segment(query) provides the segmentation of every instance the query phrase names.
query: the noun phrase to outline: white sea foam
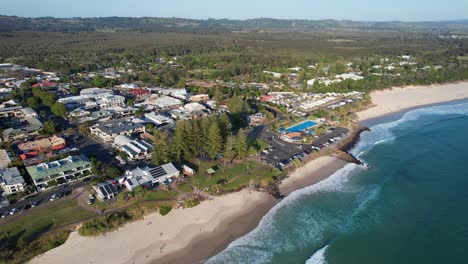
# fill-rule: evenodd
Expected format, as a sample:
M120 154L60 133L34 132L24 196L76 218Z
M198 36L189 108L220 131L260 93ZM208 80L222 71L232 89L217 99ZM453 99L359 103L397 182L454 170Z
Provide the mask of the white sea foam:
M395 121L387 123L375 125L370 128L371 131L362 133L360 140L356 147L350 151L352 154L358 157L362 156L366 152L375 145L390 142L397 137L393 134L392 129L405 123L416 120L425 115L444 115L453 114L468 115L468 103L460 103L462 104L433 106L411 110L407 112L399 119Z
M297 204L300 200L305 198L305 196L320 192L346 192L348 187L347 183L350 175L359 170L365 169L365 167L354 164L347 164L344 168L340 169L331 176L324 180L318 183L292 193L270 210L262 219L257 227L252 231L246 235L234 241L222 252L208 260L207 263L238 263L239 259L243 259L247 263L268 263L274 254L272 246L276 244L278 238L271 234L277 230L274 228L276 215L287 207ZM319 239L323 236L324 222L337 228L342 223L335 219L330 219L325 215L313 214L313 218L302 219L304 221L302 224L307 225L307 232L298 233L296 238L303 236L302 239L308 240L312 237ZM287 241L283 241L282 248L288 247ZM301 224L301 219L297 219L298 224ZM290 246L294 248L293 241Z
M325 254L327 249L328 249L329 245L327 245L314 253L305 263L306 264L327 264L326 258Z

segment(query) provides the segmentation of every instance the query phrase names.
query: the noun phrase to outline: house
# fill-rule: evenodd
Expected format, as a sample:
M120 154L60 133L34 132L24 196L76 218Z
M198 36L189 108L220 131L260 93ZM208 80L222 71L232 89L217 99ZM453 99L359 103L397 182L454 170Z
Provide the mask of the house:
M75 181L79 179L84 179L92 176L91 169L91 163L85 155L81 154L79 155L69 156L63 159L54 161L41 163L37 165L26 167L27 170L33 181L35 186L39 189L44 189L59 185L60 185Z
M18 144L18 148L21 153L20 156L23 161L29 158L37 156L42 153L47 153L63 149L67 146L64 138L58 137L55 135L50 137L22 143Z
M6 168L0 169L0 186L6 194L13 194L24 191L24 188L26 184L24 179L17 168L15 167L13 168Z
M106 200L111 199L117 196L118 192L117 187L116 189L116 184L113 182L108 181L108 182L99 183L99 184L93 186L93 188L96 192L97 194L97 198L101 200Z
M157 167L136 168L130 171L127 170L124 176L119 179L119 183L125 186L131 191L135 188L139 186L148 187L166 182L173 178L178 177L180 173L175 167L172 163L168 163Z
M31 118L18 118L12 117L2 120L2 125L10 127L3 131L2 137L4 141L14 141L26 139L32 136L36 136L39 134L39 130L44 126L38 119L33 117Z
M0 169L7 168L8 166L12 161L11 157L5 149L0 149Z
M142 98L148 96L149 96L150 92L148 90L140 88L137 88L130 90L128 93L132 95L133 95L138 98Z
M118 135L114 140L114 144L118 149L126 154L129 160L143 160L151 158L151 152L153 148L152 144L142 139L138 139L134 140L124 135Z
M249 116L249 124L250 126L254 126L261 125L266 119L266 114L262 113L259 112Z
M124 118L122 119L111 120L106 122L100 123L90 127L90 131L92 135L100 139L105 142L112 142L116 136L121 135L130 135L136 133L141 133L145 132L145 127L142 120L131 118Z
M184 106L184 110L191 114L191 113L199 111L203 111L206 110L206 107L203 105L197 102L192 102L194 103L189 103Z

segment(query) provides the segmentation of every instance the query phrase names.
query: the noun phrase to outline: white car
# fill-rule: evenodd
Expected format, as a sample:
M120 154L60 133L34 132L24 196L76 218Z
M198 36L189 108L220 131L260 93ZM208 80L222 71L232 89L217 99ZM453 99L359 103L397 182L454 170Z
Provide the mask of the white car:
M18 212L19 210L17 208L13 208L10 212L10 215L12 215Z

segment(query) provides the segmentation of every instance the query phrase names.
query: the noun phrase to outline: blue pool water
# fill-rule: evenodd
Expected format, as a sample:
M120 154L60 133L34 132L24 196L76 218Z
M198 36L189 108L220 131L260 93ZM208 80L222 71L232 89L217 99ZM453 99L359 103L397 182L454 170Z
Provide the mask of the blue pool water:
M296 125L282 130L288 133L301 132L306 130L316 125L316 123L312 121L308 120L309 121L306 121Z

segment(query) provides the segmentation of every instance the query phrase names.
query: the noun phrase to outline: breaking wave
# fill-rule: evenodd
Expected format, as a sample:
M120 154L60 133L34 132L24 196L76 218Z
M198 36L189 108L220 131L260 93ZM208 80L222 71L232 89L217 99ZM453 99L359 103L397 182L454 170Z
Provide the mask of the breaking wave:
M329 246L330 245L327 245L316 252L304 263L307 264L327 264L326 257L325 253Z

